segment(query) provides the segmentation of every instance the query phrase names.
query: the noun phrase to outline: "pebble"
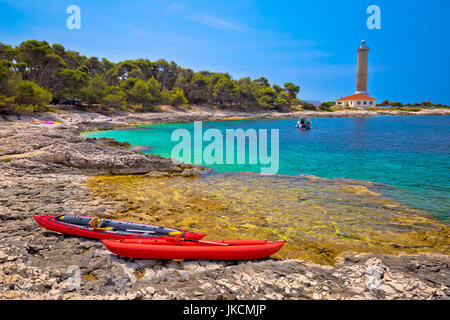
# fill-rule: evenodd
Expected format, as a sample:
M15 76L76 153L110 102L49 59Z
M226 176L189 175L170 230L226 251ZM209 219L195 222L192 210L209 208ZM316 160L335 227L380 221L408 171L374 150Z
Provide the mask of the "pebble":
M385 294L390 296L395 294L396 293L394 289L388 285L381 285L378 289L383 291Z
M312 298L312 299L317 300L323 299L322 298L322 296L321 295L317 293L313 293Z

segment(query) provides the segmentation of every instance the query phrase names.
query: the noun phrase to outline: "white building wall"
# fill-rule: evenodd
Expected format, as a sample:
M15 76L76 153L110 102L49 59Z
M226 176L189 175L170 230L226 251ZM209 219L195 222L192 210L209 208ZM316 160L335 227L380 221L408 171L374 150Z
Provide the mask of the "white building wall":
M372 107L376 106L376 100L348 100L344 101L336 101L336 106L342 106L361 107ZM341 104L338 103L341 102ZM360 102L360 104L357 103ZM366 102L366 104L363 103Z

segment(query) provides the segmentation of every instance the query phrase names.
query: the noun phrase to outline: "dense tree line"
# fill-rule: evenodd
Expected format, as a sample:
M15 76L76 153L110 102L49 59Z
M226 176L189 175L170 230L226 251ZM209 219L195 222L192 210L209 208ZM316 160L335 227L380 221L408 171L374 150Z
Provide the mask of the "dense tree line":
M380 103L376 105L378 106L382 106L401 107L413 107L428 108L432 107L443 108L449 108L449 106L444 104L435 104L431 102L425 101L420 103L416 102L417 103L403 104L402 102L398 102L386 100L385 100Z
M0 111L40 110L52 101L56 103L69 99L78 99L88 106L98 105L105 109L121 110L130 109L141 111L153 111L157 105L205 104L239 108L258 108L284 110L289 110L290 106L301 102L296 98L300 88L289 81L282 87L275 84L271 86L268 80L263 77L252 80L248 77L236 80L227 73L217 73L206 71L195 72L181 67L174 62L168 62L162 59L152 62L147 59L127 60L115 63L104 58L86 57L75 51L68 50L59 44L51 45L45 41L28 40L15 47L0 43Z

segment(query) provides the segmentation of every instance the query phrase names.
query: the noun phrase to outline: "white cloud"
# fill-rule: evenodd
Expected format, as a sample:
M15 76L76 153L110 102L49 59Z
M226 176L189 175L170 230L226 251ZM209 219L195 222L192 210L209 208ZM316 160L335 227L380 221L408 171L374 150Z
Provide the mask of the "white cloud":
M164 11L164 13L168 13L169 14L174 13L178 13L187 9L187 7L185 4L178 2L172 2Z
M193 39L187 39L187 38L183 36L179 36L174 34L170 34L158 32L145 31L135 27L133 27L130 31L135 35L152 40L163 43L173 44L180 45L191 45L194 43Z
M214 28L220 30L228 30L241 31L247 28L243 25L241 23L229 21L216 17L205 15L191 15L188 19L195 22Z

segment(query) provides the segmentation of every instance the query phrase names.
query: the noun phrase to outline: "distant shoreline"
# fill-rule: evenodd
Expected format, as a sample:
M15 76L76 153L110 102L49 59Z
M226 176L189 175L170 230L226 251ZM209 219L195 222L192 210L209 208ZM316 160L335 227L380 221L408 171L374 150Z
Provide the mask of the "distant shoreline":
M161 112L142 113L130 112L128 111L110 115L103 115L97 112L93 112L76 110L58 110L55 112L38 113L25 116L0 116L0 121L13 122L57 122L61 125L67 126L75 126L80 127L82 131L109 130L109 129L139 125L148 124L181 123L200 121L222 121L250 119L288 119L311 118L354 117L401 116L450 115L450 109L445 108L435 109L424 109L417 112L397 110L342 110L330 112L310 111L277 112L273 111L263 112L249 112L238 110L232 110L201 106L190 106L189 108L183 109L168 107L162 108Z

